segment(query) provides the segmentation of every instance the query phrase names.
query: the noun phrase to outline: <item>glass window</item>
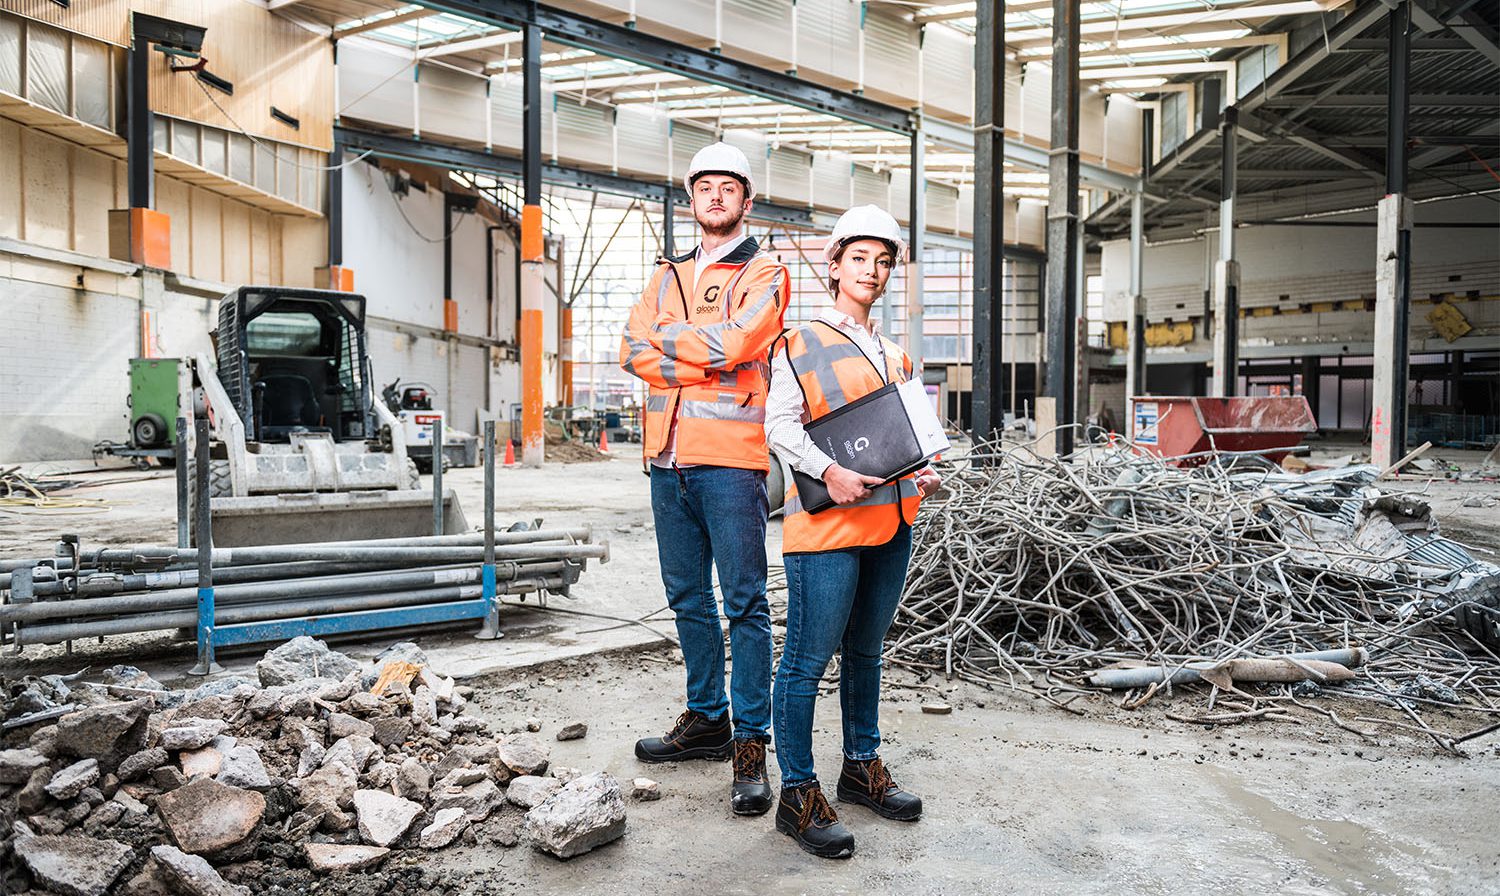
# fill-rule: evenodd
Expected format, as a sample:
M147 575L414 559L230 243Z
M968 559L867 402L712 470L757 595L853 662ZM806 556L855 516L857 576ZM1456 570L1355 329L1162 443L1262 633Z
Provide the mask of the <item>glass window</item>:
M248 353L253 356L262 355L286 355L308 357L317 357L323 355L323 326L316 316L308 312L268 312L257 317L248 324L246 341Z

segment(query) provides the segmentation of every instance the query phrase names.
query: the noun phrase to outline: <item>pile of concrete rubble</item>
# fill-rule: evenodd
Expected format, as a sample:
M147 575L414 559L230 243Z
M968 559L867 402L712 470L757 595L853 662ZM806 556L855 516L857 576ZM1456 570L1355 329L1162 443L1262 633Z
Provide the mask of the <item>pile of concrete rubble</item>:
M497 735L484 720L464 712L473 691L433 672L416 644L399 643L365 666L305 636L270 651L256 666L258 681L231 676L188 691L169 691L137 669L117 666L91 686L56 676L24 679L7 687L6 718L53 715L55 720L8 727L0 754L0 822L7 893L28 877L36 889L73 896L185 894L219 896L264 891L288 869L310 876L377 868L396 850L435 850L457 843L529 844L562 859L583 853L623 835L626 814L619 784L610 775L549 766L549 748L530 730ZM560 739L582 737L587 729L579 723L557 733ZM46 704L73 705L66 714L46 713Z

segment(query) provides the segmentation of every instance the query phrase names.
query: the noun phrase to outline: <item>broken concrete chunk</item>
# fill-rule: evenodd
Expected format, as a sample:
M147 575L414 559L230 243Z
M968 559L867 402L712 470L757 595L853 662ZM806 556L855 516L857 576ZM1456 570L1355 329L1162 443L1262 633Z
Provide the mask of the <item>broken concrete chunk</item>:
M250 890L246 887L229 884L203 857L189 854L169 845L160 845L152 848L151 859L160 878L168 885L169 891L187 896L249 896Z
M31 871L38 883L50 891L68 896L102 896L131 862L132 851L127 845L112 840L73 835L47 836L18 836L13 845L15 853Z
M358 871L368 868L380 863L391 852L388 848L372 846L317 843L307 843L304 847L309 866L313 871L321 874Z
M221 719L208 719L188 718L175 720L161 732L161 747L171 751L195 750L208 745L226 729L226 722Z
M361 839L376 846L390 846L403 836L424 810L419 803L399 797L387 792L375 790L361 790L356 792L353 799Z
M556 779L562 784L566 784L583 774L580 769L563 766L551 766L549 774Z
M338 761L324 766L311 774L296 781L294 785L297 789L299 805L306 806L322 803L332 807L347 808L352 806L357 783L357 774L348 766Z
M207 778L200 778L158 798L156 808L173 841L183 850L213 859L237 859L254 853L266 804L265 798L259 793L229 786Z
M481 821L486 818L505 801L504 792L492 781L487 779L463 788L450 788L433 793L432 810L454 807L462 808L470 821Z
M547 852L560 858L569 858L586 852L617 839L625 832L626 813L618 782L609 773L599 772L576 779L565 786L549 799L527 813L524 825L525 836L537 850Z
M372 724L372 739L377 743L383 746L390 746L402 744L412 736L414 726L409 718L395 716L377 717Z
M122 806L127 814L144 814L148 812L149 808L137 798L133 796L122 788L113 795L112 800Z
M283 686L318 678L341 680L352 673L359 672L361 667L357 662L342 654L332 650L322 641L306 636L299 636L268 652L256 665L256 671L262 687Z
M150 774L151 780L154 786L161 790L166 791L174 790L186 783L187 779L179 769L173 766L164 766L152 770Z
M643 802L659 800L661 796L659 783L649 778L637 777L632 781L632 798Z
M405 798L423 802L428 798L431 788L431 775L425 766L415 757L409 757L400 764L395 782L397 794Z
M461 788L484 780L489 777L487 770L480 768L465 767L451 770L436 785L439 790L451 787L457 787Z
M514 778L508 786L506 795L509 802L524 809L529 809L539 805L559 790L564 785L556 778L532 776L527 775Z
M222 765L216 777L219 782L230 786L261 791L268 789L273 785L258 752L249 746L237 746L223 757Z
M451 807L437 812L432 823L423 829L419 835L419 846L428 849L438 849L448 846L462 834L470 824L463 809L455 807Z
M952 706L946 703L938 702L928 702L921 705L921 711L926 714L943 715L951 714L952 710Z
M581 739L586 736L588 729L587 724L582 722L574 722L565 726L557 732L556 737L557 741L567 741Z
M217 775L223 767L224 753L212 746L205 746L199 749L182 751L179 755L179 762L184 776L189 780L201 777L211 777Z
M79 758L98 758L102 767L113 770L119 760L144 748L147 729L147 715L153 704L149 698L129 702L106 704L77 711L61 717L56 726L56 746L63 754Z
M549 761L549 750L536 738L527 734L515 734L507 737L499 743L498 754L502 763L518 775L540 775L544 773Z
M524 726L526 731L535 733L540 731L542 726L541 720L534 717L530 717L525 720Z
M413 691L412 700L412 719L416 724L430 726L436 724L438 717L436 699L431 690L424 685L420 685Z
M29 748L0 750L0 785L23 784L28 781L35 770L48 765L48 758L39 751Z
M363 772L368 765L381 751L371 739L356 734L341 739L328 749L322 761L324 766L336 763L347 765L357 773Z
M131 781L150 773L153 769L166 765L170 760L165 749L157 747L141 751L133 754L121 762L116 772L117 777L122 781Z
M336 740L353 735L360 736L369 739L373 739L375 732L375 728L371 723L342 712L335 712L330 714L327 720L329 736Z
M98 780L100 776L99 763L94 759L86 759L73 764L55 773L45 787L46 793L58 801L65 801L79 795L84 789Z

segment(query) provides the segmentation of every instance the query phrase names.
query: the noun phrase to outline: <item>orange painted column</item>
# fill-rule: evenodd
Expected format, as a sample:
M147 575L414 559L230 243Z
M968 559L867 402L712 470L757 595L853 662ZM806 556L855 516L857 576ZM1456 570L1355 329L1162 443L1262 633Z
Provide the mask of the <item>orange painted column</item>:
M533 467L539 466L544 462L543 383L544 314L543 309L544 279L544 245L541 207L529 204L523 207L521 227L521 335L522 417L522 465Z

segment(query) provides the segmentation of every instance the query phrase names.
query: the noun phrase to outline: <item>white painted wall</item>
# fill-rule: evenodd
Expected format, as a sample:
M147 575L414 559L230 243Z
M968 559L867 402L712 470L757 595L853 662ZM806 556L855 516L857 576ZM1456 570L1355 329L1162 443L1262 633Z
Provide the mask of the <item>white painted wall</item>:
M1375 227L1260 226L1236 230L1236 253L1241 265L1241 304L1244 309L1278 308L1284 311L1309 303L1354 301L1374 298ZM1412 295L1420 301L1433 294L1478 292L1482 296L1500 295L1500 241L1495 228L1422 228L1422 221L1500 224L1500 204L1479 197L1417 205L1413 249ZM1209 230L1202 239L1146 247L1142 274L1149 322L1200 318L1218 249L1218 232ZM1266 347L1325 342L1367 342L1373 338L1373 314L1360 310L1246 317L1241 334L1248 344ZM1103 244L1101 266L1106 298L1105 315L1108 321L1125 321L1129 283L1129 242L1124 239ZM1493 348L1500 337L1500 301L1455 301L1476 329L1459 348ZM1413 340L1435 340L1435 332L1425 319L1427 306L1417 303L1412 314ZM1372 210L1328 218L1330 222L1374 223ZM1196 356L1207 346L1200 323L1195 344L1180 350ZM1435 343L1426 350L1442 350Z

